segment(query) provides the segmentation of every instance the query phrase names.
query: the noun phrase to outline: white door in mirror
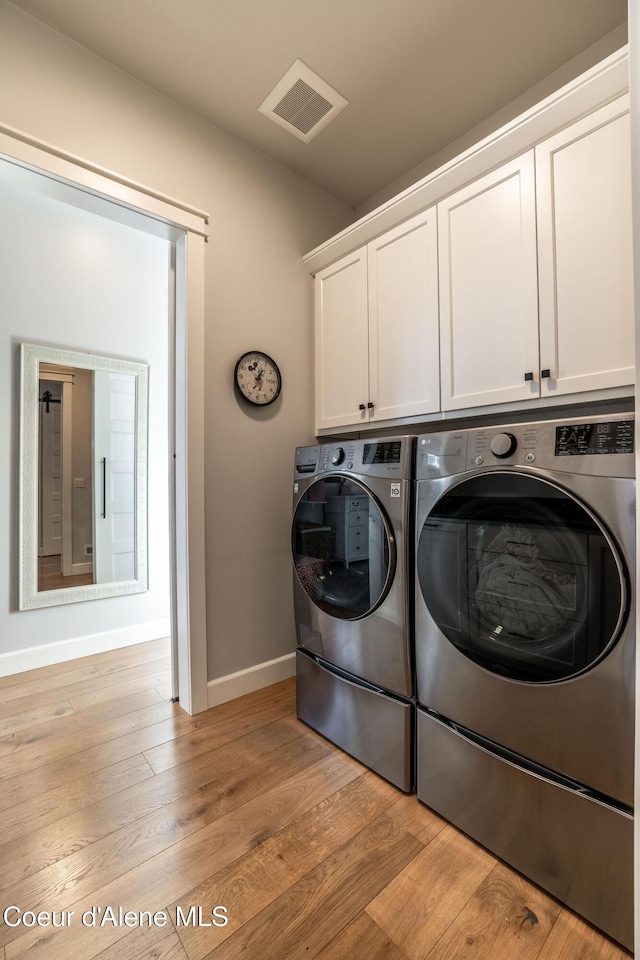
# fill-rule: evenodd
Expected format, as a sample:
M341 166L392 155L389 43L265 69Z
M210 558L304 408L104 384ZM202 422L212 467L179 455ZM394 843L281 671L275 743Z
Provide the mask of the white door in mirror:
M94 490L94 579L96 583L131 580L135 579L135 444L136 388L135 377L127 374L102 371L94 371Z

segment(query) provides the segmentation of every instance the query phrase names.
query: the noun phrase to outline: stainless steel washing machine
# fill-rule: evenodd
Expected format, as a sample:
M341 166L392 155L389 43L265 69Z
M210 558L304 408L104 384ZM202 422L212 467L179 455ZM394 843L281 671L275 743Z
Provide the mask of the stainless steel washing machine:
M403 436L372 440L355 440L297 448L295 457L292 544L294 567L294 600L297 635L297 710L300 718L375 771L407 792L413 785L414 674L412 641L413 541L412 521L415 437Z
M417 793L424 802L628 948L633 949L633 859L635 490L633 415L628 413L445 432L418 437L416 476L416 654L418 714Z

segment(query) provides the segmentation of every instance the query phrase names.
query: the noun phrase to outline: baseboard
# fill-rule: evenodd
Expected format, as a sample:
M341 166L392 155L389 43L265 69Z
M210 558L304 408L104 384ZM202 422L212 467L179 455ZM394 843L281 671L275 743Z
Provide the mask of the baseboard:
M72 575L77 575L89 573L93 573L93 564L91 560L87 562L83 562L77 563L72 564Z
M8 676L30 670L136 644L165 637L170 634L170 622L167 618L132 626L51 643L0 654L0 677Z
M213 707L295 675L296 666L295 652L287 655L208 682L208 704L209 708Z

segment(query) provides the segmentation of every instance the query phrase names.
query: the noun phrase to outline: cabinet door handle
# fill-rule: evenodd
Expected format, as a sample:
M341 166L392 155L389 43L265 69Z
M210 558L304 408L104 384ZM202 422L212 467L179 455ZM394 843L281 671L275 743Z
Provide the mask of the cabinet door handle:
M367 404L368 409L373 409L374 407L374 403L370 401Z
M524 380L527 381L533 381L534 377L534 376L533 372L525 372L524 376Z
M541 370L541 376L543 379L546 378L551 378L551 370L548 368L546 368Z
M364 403L360 403L358 408L360 411L364 411L366 408Z

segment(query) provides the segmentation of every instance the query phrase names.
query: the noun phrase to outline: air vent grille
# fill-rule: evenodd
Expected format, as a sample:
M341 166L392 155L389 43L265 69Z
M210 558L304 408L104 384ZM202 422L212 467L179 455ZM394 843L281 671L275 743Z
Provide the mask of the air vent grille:
M306 135L332 108L332 104L315 90L302 80L298 80L281 101L273 108L273 112L288 122Z
M307 143L312 139L348 105L348 101L310 69L301 60L296 60L258 109L263 114L298 138Z

